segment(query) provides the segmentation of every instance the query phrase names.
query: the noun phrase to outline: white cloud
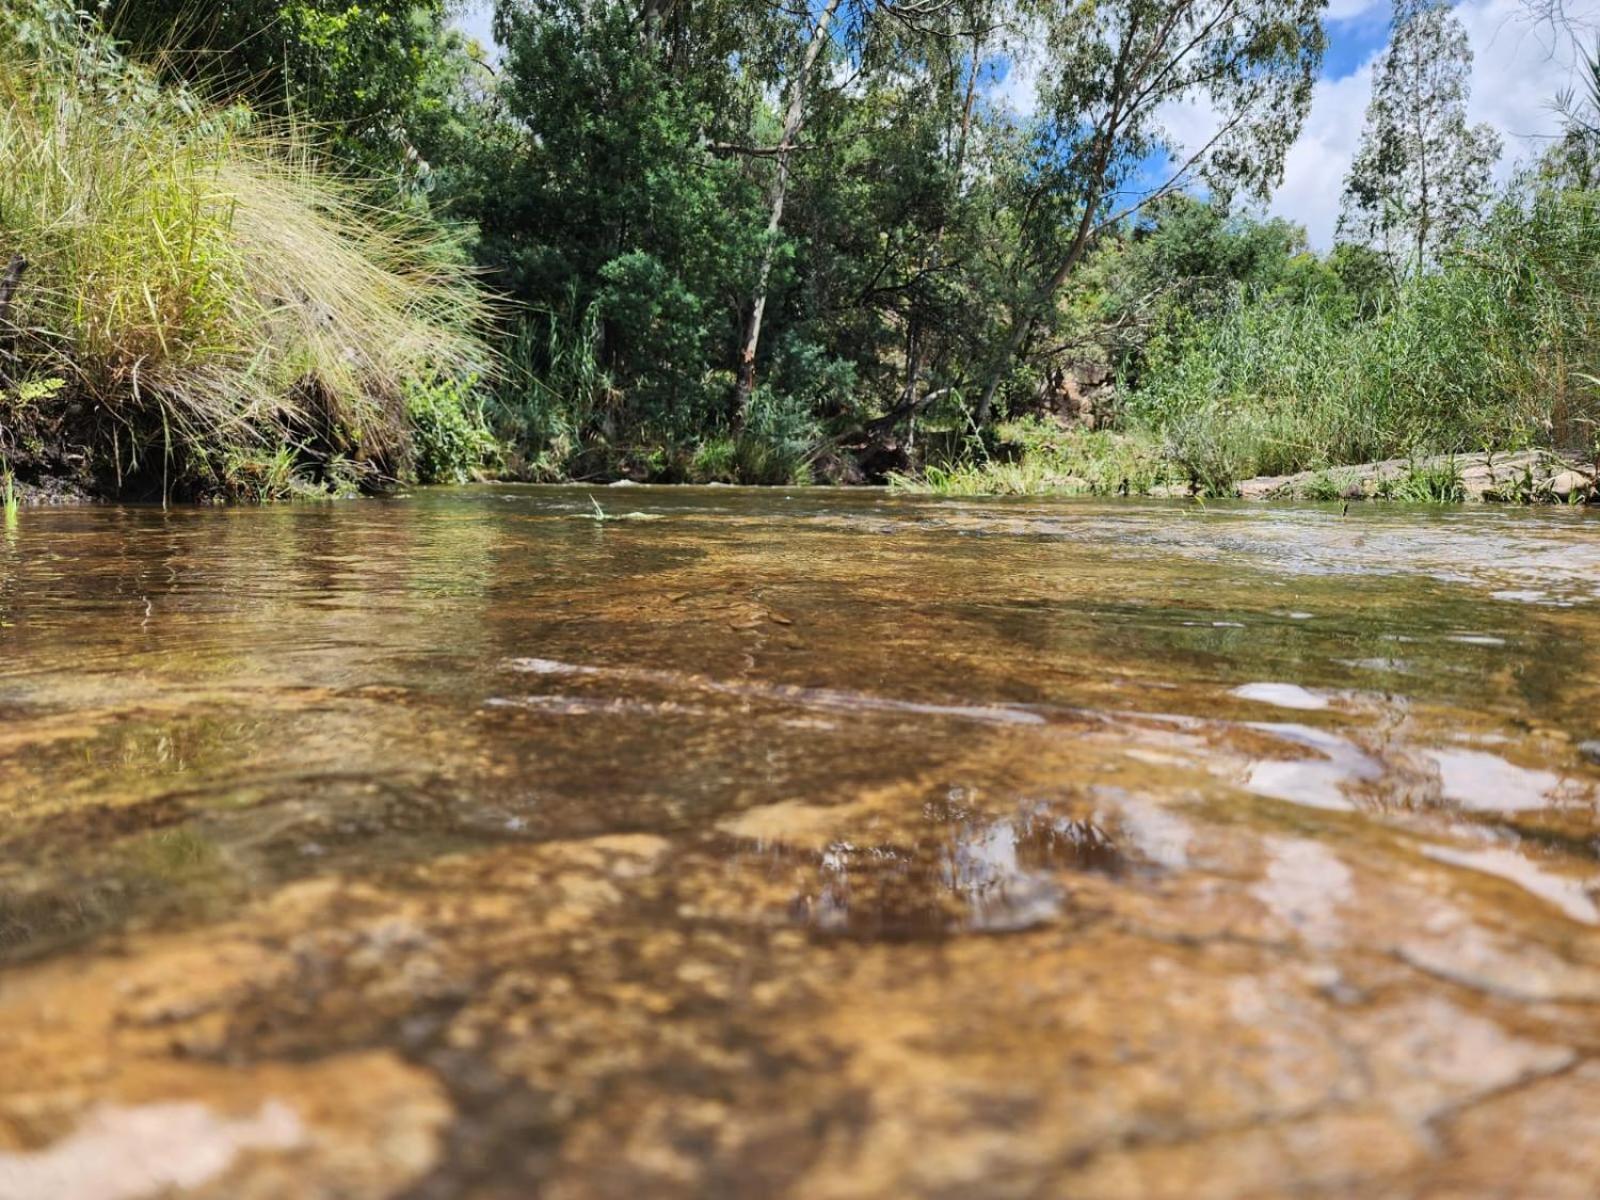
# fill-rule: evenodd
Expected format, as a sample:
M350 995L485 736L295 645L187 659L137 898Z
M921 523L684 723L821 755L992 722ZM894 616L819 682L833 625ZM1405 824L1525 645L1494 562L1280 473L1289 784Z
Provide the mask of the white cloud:
M1519 0L1478 0L1458 7L1457 13L1465 25L1476 56L1473 93L1468 108L1470 120L1490 122L1506 139L1507 158L1522 156L1556 131L1560 118L1551 110L1555 94L1575 81L1576 46L1548 26L1530 23ZM1589 8L1600 16L1600 3Z
M1037 92L1044 54L1045 32L1039 19L1029 18L1020 27L1006 31L996 48L1006 61L1006 74L1003 80L986 88L984 94L988 102L1025 120L1033 116L1038 106Z
M1271 200L1269 212L1289 218L1305 227L1314 246L1325 249L1331 244L1338 217L1345 174L1354 155L1371 90L1372 64L1370 60L1351 74L1337 80L1322 80L1316 85L1311 111L1300 135L1285 159L1284 181Z

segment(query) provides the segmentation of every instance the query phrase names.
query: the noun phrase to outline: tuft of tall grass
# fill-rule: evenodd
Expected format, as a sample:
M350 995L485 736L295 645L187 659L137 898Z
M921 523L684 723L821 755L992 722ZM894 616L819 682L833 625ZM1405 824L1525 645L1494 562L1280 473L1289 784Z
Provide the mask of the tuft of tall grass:
M185 92L161 89L143 69L122 61L90 23L61 29L41 48L37 25L0 16L0 244L0 255L23 254L30 264L10 314L16 356L25 374L66 380L53 402L89 414L85 436L114 456L116 473L158 470L214 476L227 452L316 444L328 450L390 463L403 462L408 447L404 383L417 376L467 375L486 366L487 302L455 259L445 232L364 203L360 187L319 167L302 133L265 124L247 111L210 109Z
M1164 456L1159 442L1144 436L1105 431L1066 430L1032 418L1000 427L1001 443L1014 451L1010 460L960 461L947 464L929 463L918 476L895 474L889 480L893 490L956 496L998 495L1147 494L1154 489L1179 483L1181 476Z
M509 442L534 457L520 465L520 473L533 478L556 479L567 476L583 457L585 432L601 423L617 392L596 351L600 340L600 311L592 304L581 311L574 291L561 311L550 310L528 314L512 332L506 356L504 379L496 395L498 424L507 432Z
M1462 474L1453 457L1442 461L1414 463L1400 476L1392 480L1386 479L1379 486L1377 494L1380 498L1415 504L1458 504L1466 499L1466 490Z

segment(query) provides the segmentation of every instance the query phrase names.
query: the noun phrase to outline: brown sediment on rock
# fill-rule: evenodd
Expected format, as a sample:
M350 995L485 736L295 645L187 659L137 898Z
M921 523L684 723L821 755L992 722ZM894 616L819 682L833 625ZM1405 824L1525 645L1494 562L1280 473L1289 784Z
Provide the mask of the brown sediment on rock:
M1594 544L1584 521L1551 514L1331 521L1316 513L1029 505L935 505L836 495L764 513L749 496L694 500L638 490L657 523L579 524L583 493L445 495L347 513L40 513L36 532L69 545L76 560L8 559L0 784L0 1178L96 1186L89 1159L122 1164L119 1200L760 1196L866 1198L1366 1195L1469 1198L1592 1195L1600 1052L1599 783L1582 719L1599 702Z
M329 880L287 888L228 923L193 933L136 937L105 957L15 973L0 1004L0 1131L11 1163L28 1163L86 1126L97 1106L200 1104L216 1118L201 1134L225 1141L265 1111L281 1115L193 1195L229 1196L429 1194L503 1196L526 1184L550 1196L696 1196L722 1187L802 1198L982 1194L1192 1195L1199 1178L1219 1195L1329 1188L1420 1195L1447 1182L1496 1178L1500 1143L1470 1133L1504 1105L1539 1104L1543 1117L1516 1126L1528 1154L1571 1164L1544 1168L1554 1194L1582 1194L1578 1142L1597 1094L1583 1059L1600 1052L1596 986L1544 1008L1470 986L1443 994L1392 949L1409 937L1441 941L1440 914L1466 914L1385 857L1345 862L1330 886L1293 856L1294 836L1252 867L1253 845L1191 816L1191 851L1226 871L1270 877L1271 854L1288 853L1301 887L1252 899L1214 886L1215 875L1152 875L1133 885L1089 872L1063 881L1075 918L1023 933L945 941L932 959L924 943L819 939L767 914L787 893L761 853L727 858L648 836L605 837L456 855L369 884ZM850 841L862 814L841 813L835 838ZM665 905L680 914L670 925L644 918ZM1550 1087L1569 1094L1564 1109L1540 1097ZM1497 953L1522 962L1523 949L1506 940Z

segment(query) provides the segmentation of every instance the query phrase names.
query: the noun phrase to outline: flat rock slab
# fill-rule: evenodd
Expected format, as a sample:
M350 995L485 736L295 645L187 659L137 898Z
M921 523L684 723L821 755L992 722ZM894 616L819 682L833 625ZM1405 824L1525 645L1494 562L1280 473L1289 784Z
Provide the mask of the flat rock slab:
M1596 480L1593 465L1546 451L1536 450L1504 455L1481 454L1392 459L1369 464L1322 469L1283 476L1265 476L1243 481L1238 485L1239 497L1252 500L1381 499L1414 473L1438 474L1452 469L1458 474L1464 498L1472 502L1567 502L1594 498Z

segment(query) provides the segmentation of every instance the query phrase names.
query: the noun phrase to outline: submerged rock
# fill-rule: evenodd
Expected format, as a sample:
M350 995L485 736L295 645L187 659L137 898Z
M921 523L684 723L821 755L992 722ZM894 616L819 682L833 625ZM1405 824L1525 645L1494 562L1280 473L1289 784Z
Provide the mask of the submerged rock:
M1600 778L1578 717L1599 707L1600 549L1586 520L1242 510L1237 506L904 500L856 493L677 493L667 522L597 526L573 519L589 490L441 490L348 512L36 511L0 562L0 1199L249 1200L770 1197L779 1200L1218 1196L1593 1197L1600 1129Z

